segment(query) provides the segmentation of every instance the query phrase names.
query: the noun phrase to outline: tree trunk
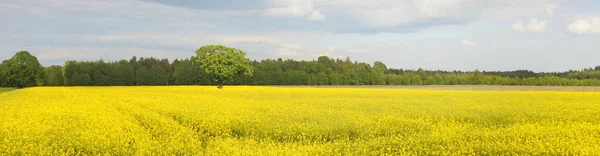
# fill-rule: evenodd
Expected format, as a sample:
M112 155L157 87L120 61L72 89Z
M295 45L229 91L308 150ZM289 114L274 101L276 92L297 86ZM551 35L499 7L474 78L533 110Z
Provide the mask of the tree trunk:
M221 79L219 82L219 86L218 87L219 89L223 89L223 81Z

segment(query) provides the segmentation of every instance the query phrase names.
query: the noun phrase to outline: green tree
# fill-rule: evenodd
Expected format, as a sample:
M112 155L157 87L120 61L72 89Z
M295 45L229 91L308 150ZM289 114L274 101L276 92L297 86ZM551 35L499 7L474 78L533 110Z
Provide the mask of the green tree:
M209 79L203 70L202 70L196 66L193 65L191 60L194 60L192 59L185 59L176 64L173 65L174 67L173 77L175 86L176 85L210 85L211 83Z
M323 72L327 74L329 74L333 72L333 63L334 63L332 59L327 56L319 56L317 60L317 64L314 65L316 72L314 73L318 73Z
M246 76L252 76L253 72L253 67L252 67L248 58L246 58L246 52L235 48L232 48L221 45L209 45L200 47L196 52L196 56L194 62L200 69L204 69L207 74L214 80L219 84L218 88L221 89L223 88L223 83L226 79L231 81L236 75L243 73Z
M419 68L416 73L421 79L421 80L425 80L426 78L425 71L421 68Z
M148 84L147 85L159 86L162 85L168 85L168 76L165 70L162 66L156 65L154 66L152 66L148 71L148 75L149 75L146 79L148 80Z
M91 79L89 75L85 73L84 74L80 74L77 72L75 72L72 77L72 86L87 86L91 84Z
M95 70L92 76L90 76L91 80L91 85L94 86L106 86L108 84L110 77L109 77L104 73L99 70Z
M478 85L482 83L481 80L482 82L482 75L480 71L476 69L475 71L474 69L473 76L471 78L471 83L475 85Z
M8 87L15 87L19 88L30 87L35 86L41 84L43 80L42 80L44 69L36 57L32 55L26 51L20 51L15 54L12 58L2 63L0 71L0 75L4 75L3 76L4 85Z
M135 73L133 66L126 60L121 60L121 61L113 63L109 63L108 74L107 72L108 77L109 85L124 86L131 86L135 85L136 82Z
M73 80L73 76L77 71L78 66L76 61L67 61L63 67L63 73L65 81L64 84L68 86L73 86L74 84L72 80Z
M387 71L387 66L381 62L377 61L374 62L374 63L372 75L373 77L373 85L386 85L386 79L387 79L385 74Z
M8 60L4 60L1 64L0 62L0 87L7 87L5 83L5 76L3 72L4 69L3 68Z
M149 85L149 81L148 79L150 75L149 74L145 67L141 67L137 70L136 71L137 75L136 77L137 85L143 86L145 85Z
M386 65L383 63L379 61L375 61L374 64L373 68L376 69L377 69L387 72L387 70L388 70Z
M53 65L55 66L52 66L45 68L45 73L43 86L63 86L64 84L64 79L61 66Z

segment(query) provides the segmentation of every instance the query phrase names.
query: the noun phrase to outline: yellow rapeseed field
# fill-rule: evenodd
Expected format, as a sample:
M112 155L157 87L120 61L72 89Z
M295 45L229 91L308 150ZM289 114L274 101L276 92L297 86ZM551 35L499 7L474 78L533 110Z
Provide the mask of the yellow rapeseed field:
M66 87L59 88L43 87L23 89L0 94L0 155L70 155L74 154L93 155L514 155L600 155L600 92L501 91L469 91L417 90L358 88L289 88L267 87L230 87L220 90L212 87Z

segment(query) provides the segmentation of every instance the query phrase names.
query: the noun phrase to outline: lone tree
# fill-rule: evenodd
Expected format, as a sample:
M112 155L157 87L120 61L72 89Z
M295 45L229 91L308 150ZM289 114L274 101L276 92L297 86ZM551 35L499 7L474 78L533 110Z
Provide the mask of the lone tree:
M26 51L20 51L15 54L11 59L4 61L0 67L0 75L2 75L4 83L2 82L3 85L9 87L15 87L19 88L30 87L38 85L41 81L42 75L44 71L43 67L39 62L37 58Z
M194 64L202 69L209 74L211 78L219 84L218 88L221 89L223 88L223 83L226 79L232 81L234 76L242 73L246 76L252 76L253 72L253 69L248 58L246 58L246 54L244 51L234 48L227 47L222 45L208 45L200 47L196 52L196 55L194 59Z

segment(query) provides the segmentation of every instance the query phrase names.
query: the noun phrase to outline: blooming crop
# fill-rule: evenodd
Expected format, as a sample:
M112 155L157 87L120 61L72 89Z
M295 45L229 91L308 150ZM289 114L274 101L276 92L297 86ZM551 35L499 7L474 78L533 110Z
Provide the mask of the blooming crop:
M506 91L463 91L350 88L289 88L267 87L227 87L222 90L211 87L39 87L19 90L0 94L0 155L63 155L67 154L100 155L333 155L547 155L584 155L597 154L600 149L600 93L592 92Z

